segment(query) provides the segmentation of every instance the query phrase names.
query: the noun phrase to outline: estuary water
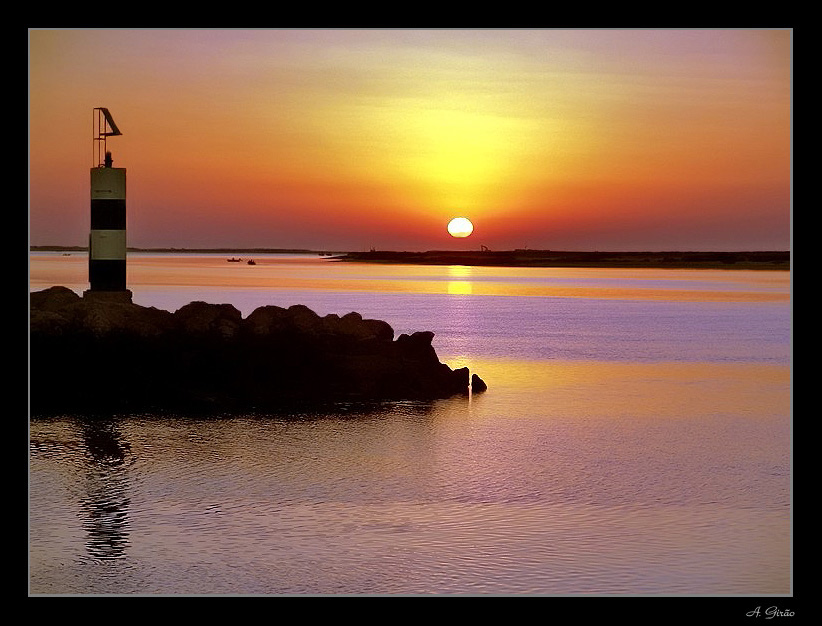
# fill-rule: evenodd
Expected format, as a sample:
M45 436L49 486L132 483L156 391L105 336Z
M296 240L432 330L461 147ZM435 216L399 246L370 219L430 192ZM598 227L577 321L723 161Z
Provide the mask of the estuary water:
M196 415L120 415L104 423L73 414L29 421L29 590L31 594L285 595L296 594L660 595L669 596L788 595L792 593L791 332L790 275L787 271L509 268L354 264L308 255L254 255L255 265L227 262L227 254L130 254L127 279L135 303L172 311L194 300L235 305L245 316L261 305L305 304L320 314L354 312L391 323L396 335L430 329L440 361L478 373L489 386L487 393L438 401L338 406L324 413L256 414L204 418ZM79 293L88 288L86 254L31 253L30 290L63 284Z

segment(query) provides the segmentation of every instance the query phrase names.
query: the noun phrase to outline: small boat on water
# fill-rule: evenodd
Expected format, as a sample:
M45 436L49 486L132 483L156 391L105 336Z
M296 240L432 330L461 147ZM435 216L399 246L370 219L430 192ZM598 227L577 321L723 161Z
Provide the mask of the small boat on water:
M233 258L233 257L226 260L229 262L239 262L242 260L239 258Z
M247 261L248 266L249 265L256 265L256 262L252 259L251 259Z

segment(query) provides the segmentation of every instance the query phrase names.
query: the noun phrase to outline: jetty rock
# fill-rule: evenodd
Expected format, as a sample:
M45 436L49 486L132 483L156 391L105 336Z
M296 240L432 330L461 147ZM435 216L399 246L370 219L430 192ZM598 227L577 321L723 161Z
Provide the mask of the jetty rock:
M424 331L397 336L388 322L363 318L359 313L319 315L304 305L259 307L245 317L231 304L190 303L173 312L137 305L130 301L80 295L67 288L58 286L30 293L30 408L33 415L72 412L107 413L133 411L185 412L280 411L311 404L344 401L432 400L485 391L485 383L466 368L453 369L439 361L432 343L434 332Z

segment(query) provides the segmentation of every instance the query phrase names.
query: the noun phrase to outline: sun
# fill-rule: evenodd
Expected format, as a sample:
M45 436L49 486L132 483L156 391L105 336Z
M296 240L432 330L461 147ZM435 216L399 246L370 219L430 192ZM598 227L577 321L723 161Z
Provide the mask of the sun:
M451 236L460 238L467 237L472 233L474 228L472 223L469 219L462 217L455 217L448 223L447 230Z

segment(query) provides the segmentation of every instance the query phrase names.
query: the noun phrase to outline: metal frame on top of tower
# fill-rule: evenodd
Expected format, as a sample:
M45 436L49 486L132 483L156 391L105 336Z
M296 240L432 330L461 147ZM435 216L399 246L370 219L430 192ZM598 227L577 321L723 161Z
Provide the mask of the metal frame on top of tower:
M108 109L103 107L98 107L94 109L93 123L94 145L95 149L94 158L94 163L96 167L102 167L106 166L107 152L107 138L110 136L117 136L122 134L115 123Z

